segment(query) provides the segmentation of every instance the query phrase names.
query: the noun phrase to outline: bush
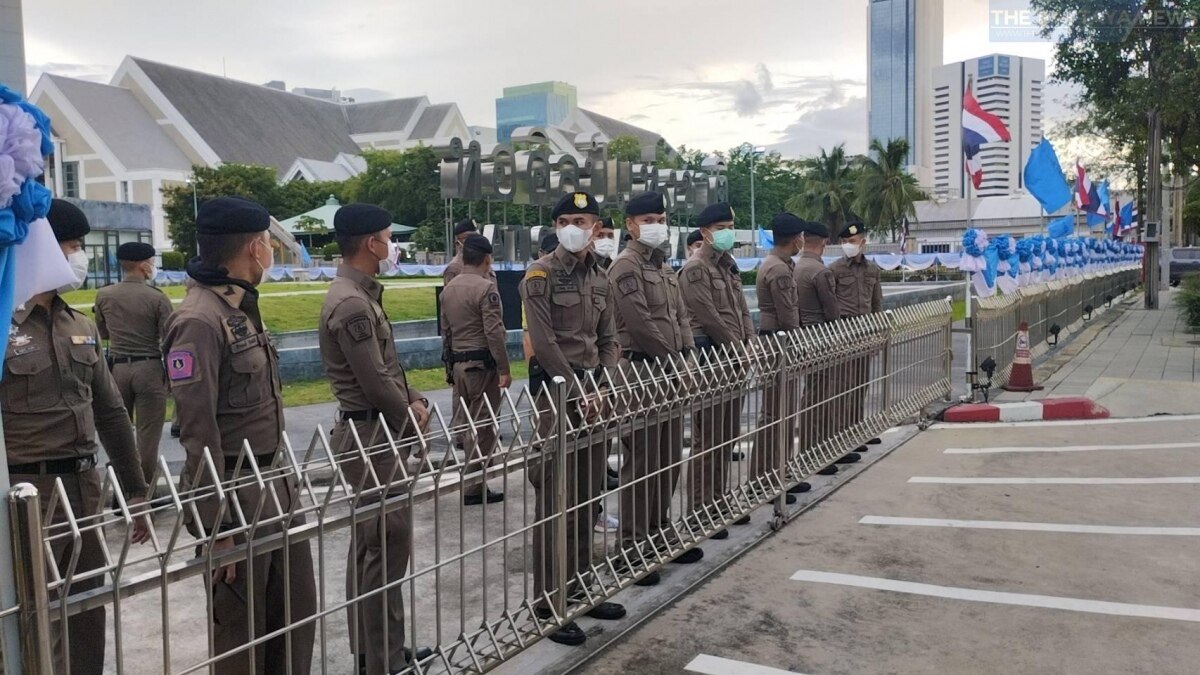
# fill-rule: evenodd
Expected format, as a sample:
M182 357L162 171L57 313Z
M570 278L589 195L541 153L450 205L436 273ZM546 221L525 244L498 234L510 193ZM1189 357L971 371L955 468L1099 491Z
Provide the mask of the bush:
M336 242L331 242L321 246L320 251L321 255L326 259L332 260L333 259L340 254L340 250Z
M163 270L170 271L181 271L185 269L186 259L185 254L179 251L169 250L161 252L161 266Z
M1180 309L1188 326L1192 328L1200 328L1200 275L1194 274L1183 277L1179 288L1175 295L1175 302Z
M740 272L740 276L744 287L749 288L756 287L757 275L757 270L752 270L748 271Z

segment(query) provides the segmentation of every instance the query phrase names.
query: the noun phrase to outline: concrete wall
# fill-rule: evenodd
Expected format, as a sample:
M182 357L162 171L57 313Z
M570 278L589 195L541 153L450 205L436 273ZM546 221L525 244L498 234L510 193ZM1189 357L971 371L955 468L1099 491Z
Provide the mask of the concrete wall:
M21 0L0 0L0 82L21 95L25 95L27 91L25 54Z

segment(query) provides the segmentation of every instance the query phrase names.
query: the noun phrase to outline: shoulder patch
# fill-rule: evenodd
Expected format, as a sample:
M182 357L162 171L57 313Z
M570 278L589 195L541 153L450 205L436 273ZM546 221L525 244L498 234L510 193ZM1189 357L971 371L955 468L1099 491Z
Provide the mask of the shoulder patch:
M687 270L687 276L688 281L695 282L702 281L705 275L703 270L697 267Z
M617 280L617 288L623 295L628 295L637 291L638 289L638 284L636 276L631 273L624 275Z
M544 279L548 278L548 274L545 270L534 268L527 270L524 280L528 281L536 279Z
M198 381L199 377L196 371L195 352L191 349L177 349L168 353L166 360L168 377L171 382Z
M487 300L490 306L500 306L502 301L498 292L493 291L488 293Z
M789 273L789 275L780 276L775 283L776 287L782 289L786 289L790 288L794 285L794 281L793 277Z
M367 339L372 336L373 332L372 320L367 314L360 314L350 318L346 324L346 329L351 337L356 341L360 342Z
M547 285L547 281L545 272L541 272L541 276L532 278L526 277L525 286L525 292L527 297L540 297L546 295Z

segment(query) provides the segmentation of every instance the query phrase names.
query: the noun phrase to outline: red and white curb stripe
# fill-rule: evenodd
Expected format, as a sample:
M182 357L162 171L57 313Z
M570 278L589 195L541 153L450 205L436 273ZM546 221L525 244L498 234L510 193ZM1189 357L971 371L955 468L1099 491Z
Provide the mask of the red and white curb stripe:
M1073 420L1104 419L1110 416L1109 411L1087 397L1065 397L1032 401L1004 403L966 404L955 406L946 410L943 421L953 423L992 422L1014 422L1048 420Z

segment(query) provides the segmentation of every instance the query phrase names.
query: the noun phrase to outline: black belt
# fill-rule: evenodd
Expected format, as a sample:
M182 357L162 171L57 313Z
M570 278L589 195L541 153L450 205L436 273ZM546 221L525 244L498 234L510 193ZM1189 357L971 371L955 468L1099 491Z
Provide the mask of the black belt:
M762 330L758 330L758 334L760 337L773 335L775 333L772 331Z
M715 346L713 341L708 335L694 335L694 341L697 349L707 349Z
M273 465L275 458L275 453L267 453L269 454L254 455L254 459L257 466L260 471ZM233 471L240 457L225 455L225 468L224 473L227 479L234 476ZM243 462L242 467L244 472L249 462Z
M161 360L161 356L110 356L109 359L112 364L124 364L133 363L151 360Z
M655 359L650 355L645 353L629 350L623 351L623 357L632 362L639 362L652 361Z
M458 363L477 361L482 361L490 367L495 367L496 363L490 351L486 349L479 349L465 352L452 352L449 357L449 363L453 364Z
M382 414L377 410L370 410L366 411L339 411L338 415L342 421L371 421L377 419Z
M20 464L9 464L8 469L10 474L33 475L53 475L82 473L96 467L96 459L94 454L80 457L61 459L44 460L39 462Z

